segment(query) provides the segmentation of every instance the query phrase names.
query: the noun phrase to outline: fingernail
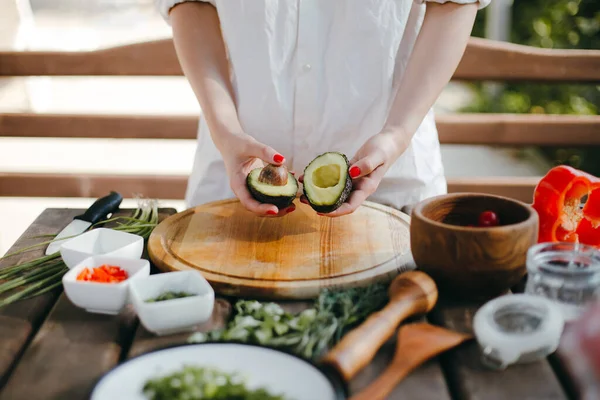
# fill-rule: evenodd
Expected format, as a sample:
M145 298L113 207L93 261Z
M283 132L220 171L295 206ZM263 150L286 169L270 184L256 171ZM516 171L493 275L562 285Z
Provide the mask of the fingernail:
M278 163L282 163L284 161L284 157L282 155L278 154L276 154L273 158L274 162Z
M285 211L288 213L292 213L291 212L295 211L296 207L293 206L289 208Z
M277 212L276 212L272 210L268 210L267 213L269 215L277 215Z
M359 167L355 166L354 166L350 168L349 172L351 177L354 178L360 175L361 171Z
M302 198L300 198L301 203L308 204L308 201L306 199Z
M325 216L323 215L325 214L317 212L317 215L321 216Z

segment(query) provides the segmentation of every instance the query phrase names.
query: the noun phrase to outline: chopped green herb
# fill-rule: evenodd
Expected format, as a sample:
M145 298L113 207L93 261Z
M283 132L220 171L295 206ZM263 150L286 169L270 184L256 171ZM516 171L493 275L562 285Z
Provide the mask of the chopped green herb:
M277 303L265 303L257 301L238 300L235 304L233 318L225 328L205 333L195 333L189 337L189 342L222 341L238 341L283 348L307 359L315 359L322 355L332 346L339 342L344 334L360 323L370 314L380 309L388 302L387 284L379 283L363 288L353 288L339 291L327 290L322 292L311 308L296 314L285 312Z
M185 292L168 291L154 298L148 299L144 302L156 302L174 299L193 296L195 295L193 294Z
M292 400L281 395L273 395L263 388L251 390L247 388L241 375L225 373L216 369L191 366L185 366L181 370L165 376L149 380L144 385L143 392L148 400L273 400Z

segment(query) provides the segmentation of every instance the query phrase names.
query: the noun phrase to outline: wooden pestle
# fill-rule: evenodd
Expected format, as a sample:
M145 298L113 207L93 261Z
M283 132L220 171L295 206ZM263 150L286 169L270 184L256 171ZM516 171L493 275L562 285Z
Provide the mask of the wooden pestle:
M386 341L394 334L397 327L403 320L409 317L429 312L437 302L438 292L434 281L426 273L419 271L410 271L399 274L390 284L389 293L389 302L383 309L371 315L359 326L345 335L343 339L322 359L322 363L334 367L347 383L356 373L369 364L380 347Z
M472 339L472 335L461 333L426 323L410 323L399 328L398 337L394 359L382 374L368 386L349 399L352 400L379 400L387 398L401 380L417 367L429 359L441 353Z

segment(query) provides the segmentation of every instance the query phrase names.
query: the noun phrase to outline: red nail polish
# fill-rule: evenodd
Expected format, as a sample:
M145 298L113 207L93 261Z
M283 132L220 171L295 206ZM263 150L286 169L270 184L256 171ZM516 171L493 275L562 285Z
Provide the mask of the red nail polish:
M287 213L291 213L291 212L295 211L296 207L291 207L286 210Z
M301 203L308 204L308 201L306 199L302 198L300 198Z
M268 210L267 213L269 215L277 215L277 212L276 212L272 210Z
M323 215L325 214L317 212L317 215L321 216L325 216Z
M284 157L282 155L278 154L276 154L273 158L274 162L278 163L282 163L284 161Z
M353 166L349 171L351 177L354 178L360 175L361 171L359 167L355 166Z

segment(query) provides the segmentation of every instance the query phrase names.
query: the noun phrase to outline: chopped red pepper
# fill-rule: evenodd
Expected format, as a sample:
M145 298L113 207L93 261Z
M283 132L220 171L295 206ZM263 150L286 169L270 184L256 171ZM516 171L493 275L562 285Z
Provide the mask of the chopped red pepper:
M562 165L553 168L544 176L535 189L533 207L537 211L539 218L539 235L538 242L555 242L560 241L600 245L600 178L568 166ZM584 208L580 206L582 198L589 195Z
M127 272L116 266L102 265L102 266L94 268L91 272L88 268L84 268L77 276L77 280L90 281L106 283L120 282L128 278Z

